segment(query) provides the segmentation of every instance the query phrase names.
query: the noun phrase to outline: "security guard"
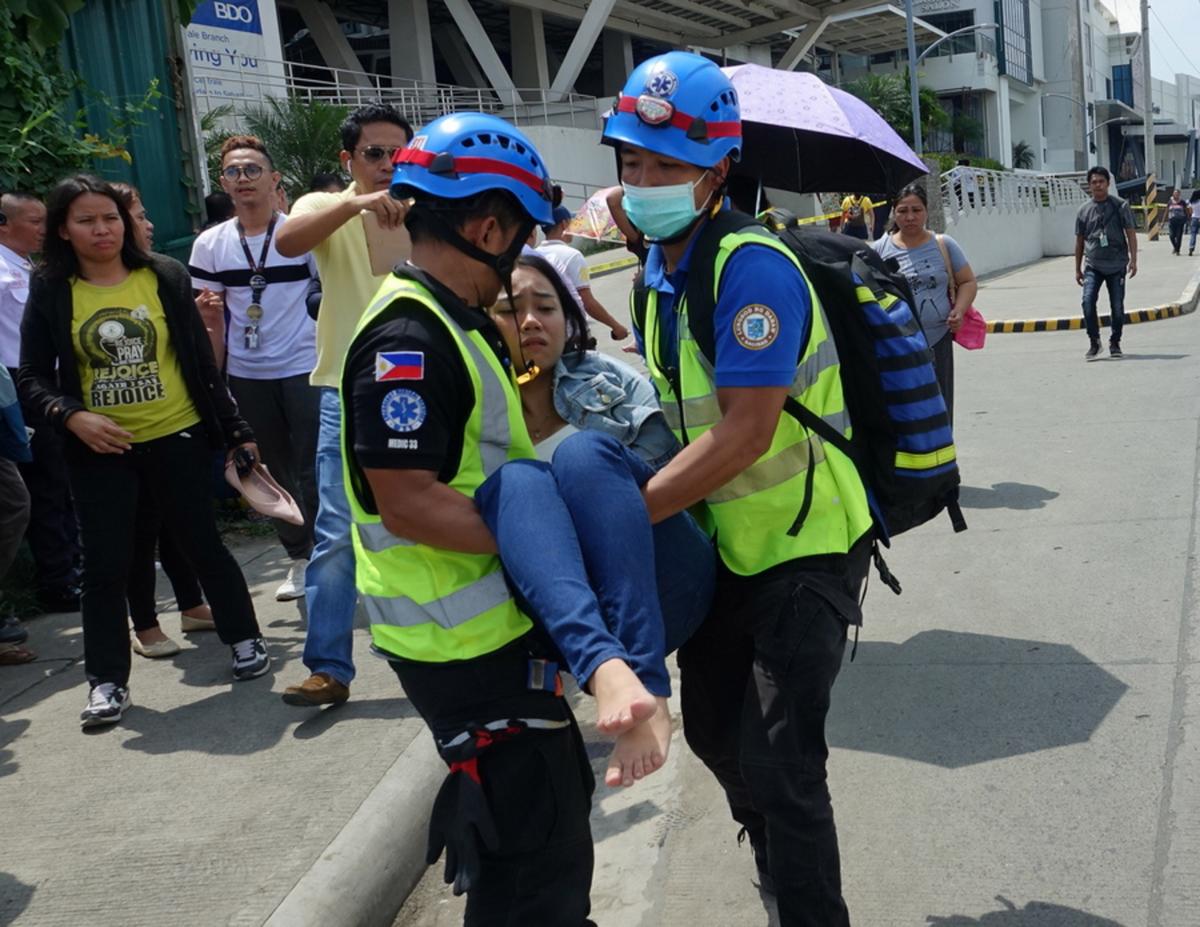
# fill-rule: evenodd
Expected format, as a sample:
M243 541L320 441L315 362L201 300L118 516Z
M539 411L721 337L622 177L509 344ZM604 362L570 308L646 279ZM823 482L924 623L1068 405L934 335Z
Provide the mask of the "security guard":
M522 134L497 116L465 113L445 116L427 125L397 157L392 194L412 202L405 222L412 239L412 260L388 277L357 327L341 377L345 474L353 524L357 585L369 615L374 648L391 662L410 701L429 725L450 771L434 804L429 862L446 849L446 880L467 894L466 925L587 925L593 854L588 818L593 780L579 731L528 619L509 592L493 540L472 499L484 480L505 463L535 456L521 413L512 360L485 311L510 284L512 265L535 224L551 222L550 178L537 150Z
M872 524L864 488L851 461L786 414L785 403L798 402L848 435L838 357L819 299L792 254L765 230L744 230L722 236L716 251L714 307L710 315L715 358L705 357L689 323L686 289L691 254L709 222L724 208L724 187L742 143L737 91L716 65L696 54L673 52L645 61L631 75L604 127L604 142L618 148L626 214L652 244L645 269L646 313L637 337L668 418L685 447L643 490L653 522L695 504L712 527L721 562L714 607L701 629L679 652L685 738L723 785L734 817L748 833L763 888L776 893L783 926L833 927L850 923L841 891L838 847L826 777L825 717L851 625L862 622L857 598L866 574ZM808 484L812 506L798 518Z

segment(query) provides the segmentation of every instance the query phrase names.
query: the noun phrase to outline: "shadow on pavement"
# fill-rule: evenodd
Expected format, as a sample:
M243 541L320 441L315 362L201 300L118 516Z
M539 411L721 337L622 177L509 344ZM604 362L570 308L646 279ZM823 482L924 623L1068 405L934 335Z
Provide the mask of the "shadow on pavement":
M1044 508L1048 502L1058 497L1059 493L1036 485L1013 482L994 483L991 488L969 486L965 485L959 487L959 503L962 508L986 509L1003 508L1019 510L1031 510Z
M923 631L902 644L866 642L860 645L857 660L842 667L829 717L827 735L830 746L909 759L951 769L1088 741L1129 687L1068 645L952 631Z
M996 896L996 900L1004 906L1004 910L990 912L977 919L968 916L958 915L940 916L930 914L925 923L939 927L1123 927L1118 922L1075 909L1040 901L1031 901L1019 910L1012 902L1001 896Z
M35 891L35 887L23 883L14 876L6 872L0 872L0 926L12 924L28 905Z
M0 718L0 778L10 775L16 772L20 765L14 761L14 755L12 751L6 749L7 745L21 736L30 725L30 721L23 719L8 721Z
M293 734L298 739L309 739L319 736L335 722L356 719L390 721L413 717L415 713L408 701L402 697L354 701L334 710L304 710L285 705L267 686L269 679L232 684L231 688L194 702L163 711L134 704L122 720L121 728L139 735L121 744L124 748L154 755L189 751L211 755L246 755L270 749L280 743L289 727L300 722Z

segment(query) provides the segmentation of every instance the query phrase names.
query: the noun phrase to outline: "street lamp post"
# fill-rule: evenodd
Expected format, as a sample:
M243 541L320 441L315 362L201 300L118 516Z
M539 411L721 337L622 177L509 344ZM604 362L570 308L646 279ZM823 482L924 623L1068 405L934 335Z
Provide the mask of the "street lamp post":
M1042 99L1050 97L1063 99L1073 103L1081 108L1083 116L1082 121L1083 130L1082 134L1083 144L1082 151L1086 161L1089 150L1088 139L1092 133L1087 130L1087 103L1067 94L1056 92L1043 92L1041 95ZM1043 124L1045 119L1043 109Z

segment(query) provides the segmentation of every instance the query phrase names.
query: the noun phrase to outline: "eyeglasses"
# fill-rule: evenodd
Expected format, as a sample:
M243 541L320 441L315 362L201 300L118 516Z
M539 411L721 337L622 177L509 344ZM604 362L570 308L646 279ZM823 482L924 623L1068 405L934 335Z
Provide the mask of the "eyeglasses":
M390 147L373 145L357 149L355 150L361 153L364 160L373 164L386 157L390 162L397 151L402 150L405 146Z
M247 179L252 181L257 179L262 176L264 169L261 165L251 163L244 165L232 165L225 168L221 171L221 176L230 181L234 181L244 175Z

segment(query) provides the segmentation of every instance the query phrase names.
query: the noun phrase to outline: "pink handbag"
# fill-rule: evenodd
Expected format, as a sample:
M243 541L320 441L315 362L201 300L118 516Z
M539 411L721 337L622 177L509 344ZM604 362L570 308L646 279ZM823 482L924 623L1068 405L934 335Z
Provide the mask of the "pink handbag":
M953 334L954 342L968 350L978 350L984 347L987 331L987 323L983 316L973 305L965 311L962 326ZM941 235L935 233L935 241L942 255L948 276L948 293L952 307L955 301L957 289L951 260Z
M975 307L971 306L965 312L962 324L957 332L952 335L957 344L968 350L978 350L984 347L987 331L987 323L983 316Z

